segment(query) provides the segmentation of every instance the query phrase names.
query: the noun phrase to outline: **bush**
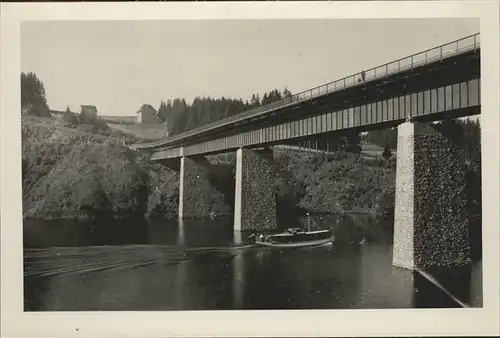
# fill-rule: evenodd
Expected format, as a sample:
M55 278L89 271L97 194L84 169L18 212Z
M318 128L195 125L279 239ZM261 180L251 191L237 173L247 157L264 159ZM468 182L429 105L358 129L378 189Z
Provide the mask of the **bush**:
M382 153L382 157L388 160L389 159L392 157L392 153L390 148L388 144L386 143L384 147L384 151Z
M93 118L78 114L76 114L70 111L66 111L64 114L64 122L67 127L79 129L86 132L100 134L108 136L111 135L111 130L107 124L102 118L98 117Z
M179 175L174 171L160 164L146 165L151 176L150 183L150 192L147 207L147 216L153 218L173 218L178 216L179 186Z

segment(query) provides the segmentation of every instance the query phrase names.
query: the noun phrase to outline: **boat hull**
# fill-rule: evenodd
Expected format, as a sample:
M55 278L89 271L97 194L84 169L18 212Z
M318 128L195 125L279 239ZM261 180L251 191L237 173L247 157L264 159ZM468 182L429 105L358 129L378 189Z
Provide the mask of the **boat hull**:
M334 238L334 236L332 236L327 238L309 241L296 242L288 243L279 243L263 242L258 240L254 243L261 246L271 247L284 248L295 248L300 247L317 246L327 244L333 242Z

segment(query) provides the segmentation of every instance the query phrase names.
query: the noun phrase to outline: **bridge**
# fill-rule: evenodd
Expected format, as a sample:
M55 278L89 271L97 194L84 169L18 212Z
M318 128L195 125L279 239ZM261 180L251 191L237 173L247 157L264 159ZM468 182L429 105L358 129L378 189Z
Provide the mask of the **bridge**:
M398 126L396 195L394 239L394 265L411 269L428 266L467 264L470 259L468 239L468 222L464 207L466 199L464 188L465 176L463 152L428 122L481 114L480 75L480 35L479 33L366 70L215 122L158 141L131 145L133 149L151 153L151 158L180 172L179 217L207 216L210 210L209 195L221 194L209 179L210 175L228 172L208 162L205 156L220 153L236 152L236 179L234 214L234 230L239 231L258 229L276 228L275 194L273 188L274 167L272 157L272 146L292 144L306 140L314 140L345 132L359 132Z

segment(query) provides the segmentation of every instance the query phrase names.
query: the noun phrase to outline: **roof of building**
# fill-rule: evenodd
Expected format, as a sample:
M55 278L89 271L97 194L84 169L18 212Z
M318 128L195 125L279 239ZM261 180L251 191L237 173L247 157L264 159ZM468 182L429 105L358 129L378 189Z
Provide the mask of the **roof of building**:
M155 108L149 105L143 105L137 112L137 114L142 113L149 113L153 119L154 119L159 122L161 122L157 114L157 112Z
M148 110L156 115L157 112L155 108L149 105L143 105L136 113L138 114L144 111L144 110Z
M81 108L85 110L93 110L97 111L97 110L96 106L90 105L81 105Z

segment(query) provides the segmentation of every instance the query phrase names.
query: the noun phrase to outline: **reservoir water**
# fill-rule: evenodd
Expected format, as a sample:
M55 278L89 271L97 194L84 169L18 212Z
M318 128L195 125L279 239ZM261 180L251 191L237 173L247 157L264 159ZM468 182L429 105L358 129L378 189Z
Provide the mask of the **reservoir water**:
M310 248L294 249L264 248L253 246L248 233L233 232L231 219L175 221L144 221L82 223L67 221L24 221L24 303L26 311L32 311L161 310L296 309L334 309L470 307L482 306L481 260L476 259L471 266L461 269L430 271L425 275L392 266L392 222L377 221L363 216L336 217L314 217L313 226L319 228L332 228L336 238L333 244ZM287 226L297 226L292 222Z

